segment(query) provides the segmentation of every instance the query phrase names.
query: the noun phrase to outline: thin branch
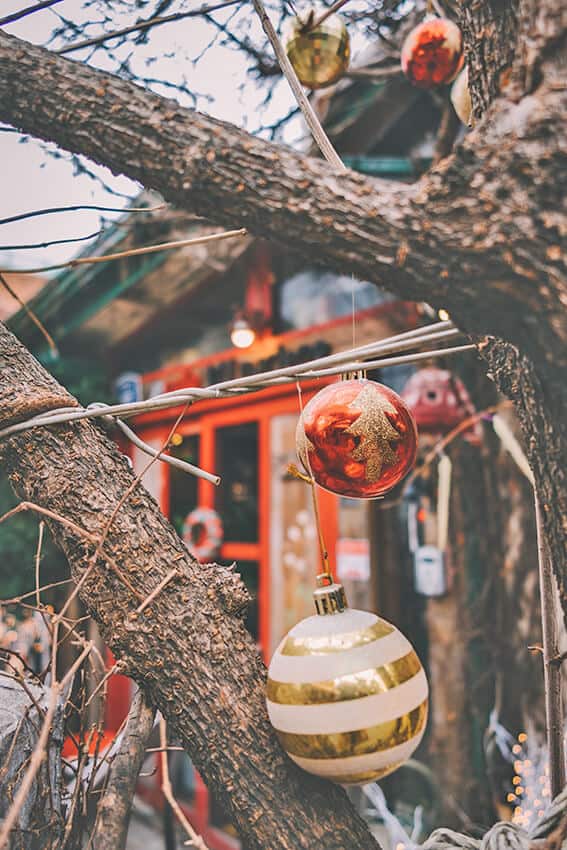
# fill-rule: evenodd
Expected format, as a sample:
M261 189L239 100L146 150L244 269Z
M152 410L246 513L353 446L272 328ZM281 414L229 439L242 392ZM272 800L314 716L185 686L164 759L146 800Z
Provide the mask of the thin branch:
M102 212L111 212L128 214L133 213L152 213L166 208L169 204L161 203L152 207L125 207L119 208L87 204L83 205L74 205L41 209L0 219L0 225L8 224L27 219L50 214L86 210L90 210Z
M337 0L333 4L316 18L312 22L307 28L308 31L320 25L332 15L339 11L349 0Z
M94 564L102 550L111 527L118 513L129 497L139 484L146 473L160 458L163 453L169 446L172 437L183 418L190 404L186 403L170 429L166 439L159 450L155 455L134 479L124 493L114 508L107 522L104 527L97 547L91 559ZM144 597L139 601L145 602Z
M253 0L254 7L259 17L263 28L273 48L282 71L289 84L311 132L323 155L332 166L341 171L346 171L346 168L325 132L307 97L275 29L272 24L261 0Z
M209 850L202 837L197 834L190 823L185 816L173 794L169 773L167 746L167 726L165 718L160 718L160 747L161 751L160 755L162 772L162 791L167 801L189 837L189 845L202 850Z
M0 251L29 250L50 247L56 245L58 245L81 242L87 241L95 238L101 235L104 231L100 230L85 236L80 237L68 238L39 243L11 245L0 245Z
M179 575L178 570L174 568L163 579L136 610L136 614L141 614L154 600L159 594L173 579L175 577Z
M156 26L188 18L207 14L243 1L241 0L222 0L222 2L218 2L211 5L204 5L197 9L187 12L179 12L164 16L155 17L121 29L69 45L54 52L63 55L94 45L100 44L112 39L129 34L133 32L145 31Z
M96 555L102 557L120 580L140 602L144 601L144 597L131 583L111 556L103 550L101 542L97 536L87 531L69 519L43 507L30 502L24 501L0 517L0 523L21 512L29 510L45 516L67 527L80 537L97 546ZM89 573L89 569L87 569L75 587L74 593L70 596L61 612L57 615L56 620L60 620L67 609L69 603Z
M39 526L38 540L35 558L35 577L36 599L36 604L39 609L41 603L40 596L40 568L45 522L41 519Z
M26 313L32 322L39 330L47 342L53 355L57 356L58 350L54 340L43 324L27 304L10 285L2 273L0 271L0 283L17 302Z
M42 0L33 6L27 7L22 10L12 13L0 19L0 27L17 21L36 12L50 7L62 1L63 0Z
M7 599L1 600L3 605L14 604L20 603L25 599L36 595L36 589L33 590L21 595ZM67 579L50 583L39 588L40 592L60 587L66 584L72 583L73 579Z
M58 264L48 266L18 270L18 274L34 274L66 268L72 268L82 265L97 264L133 256L144 255L196 245L205 244L230 238L246 236L247 232L243 227L237 230L226 231L201 237L157 244L94 257L82 257ZM0 269L0 274L9 273L11 269Z

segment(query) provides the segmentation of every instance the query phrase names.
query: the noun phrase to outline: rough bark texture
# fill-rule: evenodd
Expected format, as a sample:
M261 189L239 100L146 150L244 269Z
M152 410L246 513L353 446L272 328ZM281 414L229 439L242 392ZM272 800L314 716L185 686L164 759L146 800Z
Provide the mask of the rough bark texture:
M92 840L92 846L98 850L123 850L126 845L131 809L139 773L146 755L146 748L154 724L155 710L147 703L140 689L134 697L123 733L119 749L111 763L110 778L97 809L97 820Z
M240 614L248 595L239 577L226 568L196 563L148 493L139 485L119 512L104 546L140 593L148 596L175 564L180 573L139 616L136 612L139 602L101 560L83 587L82 600L99 625L106 642L181 738L206 783L220 795L249 850L341 850L348 847L377 850L375 842L339 787L316 779L296 768L280 749L267 718L264 697L265 670ZM99 428L86 422L35 430L7 439L1 444L2 462L18 495L71 519L92 534L99 534L134 477L125 458ZM10 418L10 399L15 393L21 405L56 396L59 407L70 398L2 325L0 325L0 426ZM83 574L94 549L62 525L51 524L53 535L67 556L75 580Z
M548 362L564 353L567 328L558 324L565 281L559 219L544 213L559 210L563 199L559 181L561 160L565 153L563 122L567 100L565 91L541 86L536 97L528 98L519 106L502 102L454 155L413 186L370 178L351 172L335 174L327 164L255 138L233 126L192 111L120 79L67 60L0 33L0 119L84 155L161 192L170 202L197 212L220 224L246 226L252 231L292 246L335 268L388 286L408 298L447 307L467 330L492 333L521 346L534 360ZM544 312L556 321L537 322L533 311Z
M38 739L43 717L42 712L49 700L49 690L39 685L37 681L30 678L25 680L25 686L3 677L0 681L0 819L5 817L22 781ZM51 736L45 759L32 784L30 792L20 812L15 826L10 834L9 848L13 850L47 850L57 845L61 838L64 822L61 794L62 774L61 751L64 735L64 700L59 701L52 723Z
M462 12L478 126L459 149L413 187L332 172L326 164L258 140L229 125L188 110L119 79L57 57L47 51L0 33L0 120L90 158L161 192L168 201L226 225L248 226L252 232L285 242L332 267L383 284L401 296L446 307L462 328L476 334L492 334L513 343L480 342L492 376L516 404L544 512L547 537L567 612L567 567L564 543L567 490L563 460L567 453L566 355L565 190L562 181L567 170L565 59L567 11L557 0L479 0L462 2ZM139 487L120 513L108 539L108 551L144 593L156 586L178 555L180 575L139 618L134 613L136 602L102 562L85 586L84 597L106 640L178 731L206 781L221 793L250 848L367 848L374 843L339 791L294 769L274 743L265 712L261 685L264 671L236 611L242 590L226 570L196 566L149 496ZM3 444L4 461L18 494L68 516L92 532L98 532L132 478L125 462L99 430L85 423L23 434ZM70 401L5 331L0 337L0 424ZM84 569L88 548L64 528L53 529L78 578Z
M218 224L247 226L255 233L286 242L335 269L380 283L403 297L446 307L460 326L471 333L496 335L517 347L520 353L500 344L487 346L491 374L500 388L515 399L543 507L546 534L567 613L567 558L563 544L567 511L567 476L560 459L567 454L567 351L565 235L567 231L564 178L567 172L566 89L564 82L567 9L557 2L479 0L462 4L462 23L466 38L476 113L485 115L459 149L413 187L351 173L335 174L326 164L254 138L235 127L194 112L115 77L72 62L0 33L0 119L84 155L159 191L175 205L202 214Z

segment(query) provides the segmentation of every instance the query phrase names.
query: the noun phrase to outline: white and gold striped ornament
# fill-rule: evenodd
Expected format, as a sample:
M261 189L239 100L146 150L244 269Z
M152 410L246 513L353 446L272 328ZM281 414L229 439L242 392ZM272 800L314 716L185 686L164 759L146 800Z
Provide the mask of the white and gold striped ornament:
M377 780L394 771L412 755L420 742L426 726L428 707L428 683L419 659L410 643L395 626L371 613L348 608L342 586L326 574L318 577L318 588L314 593L317 614L298 623L279 644L269 665L267 691L267 706L270 719L282 746L293 760L304 770L342 784L363 784Z

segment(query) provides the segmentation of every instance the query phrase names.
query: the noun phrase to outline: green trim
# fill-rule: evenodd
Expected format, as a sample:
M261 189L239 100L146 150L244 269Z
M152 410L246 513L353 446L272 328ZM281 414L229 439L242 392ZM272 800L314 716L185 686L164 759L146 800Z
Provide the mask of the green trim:
M120 295L135 285L144 277L153 271L165 261L167 254L164 252L160 254L155 254L141 264L139 268L124 279L102 294L81 311L74 311L69 321L63 323L62 328L56 327L56 338L60 339L90 319Z
M423 159L416 161L406 157L376 157L360 155L361 156L345 156L343 159L346 165L351 168L362 173L374 176L394 175L401 176L415 176L421 173L420 164L425 169L430 164L430 160Z

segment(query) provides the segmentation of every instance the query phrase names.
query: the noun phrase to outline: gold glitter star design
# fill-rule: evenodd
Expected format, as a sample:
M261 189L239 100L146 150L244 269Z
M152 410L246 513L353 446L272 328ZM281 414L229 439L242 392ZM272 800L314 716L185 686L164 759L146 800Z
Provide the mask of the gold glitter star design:
M309 459L309 451L314 451L315 447L306 435L303 420L303 416L301 415L298 421L296 432L296 449L298 457L307 472L311 475Z
M378 394L371 385L367 385L348 406L361 411L359 416L345 432L352 435L361 437L361 441L352 454L353 460L366 462L366 475L369 483L374 483L379 480L383 467L394 464L397 459L391 444L400 440L400 435L388 419L386 413L397 414L396 408L389 402Z

